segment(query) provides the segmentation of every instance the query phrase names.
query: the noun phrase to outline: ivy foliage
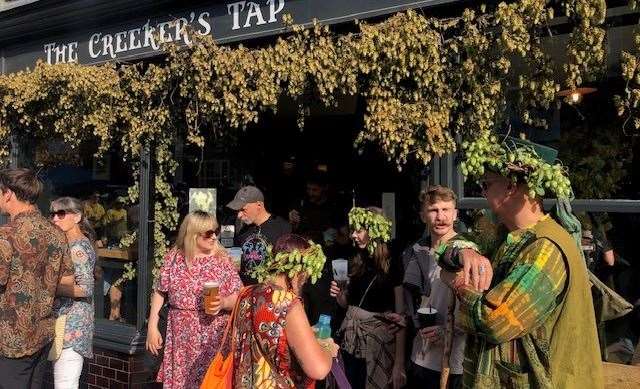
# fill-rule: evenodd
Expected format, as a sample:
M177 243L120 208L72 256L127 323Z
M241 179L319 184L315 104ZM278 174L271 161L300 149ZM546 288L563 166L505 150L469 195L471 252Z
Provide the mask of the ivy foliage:
M75 148L87 141L97 141L97 157L112 147L120 147L133 165L134 180L142 150L151 149L157 165L155 180L155 268L160 265L168 243L166 233L177 227L176 199L169 185L176 167L173 147L177 137L184 137L188 144L200 146L259 121L263 111L277 112L279 103L285 97L297 103L301 129L311 100L334 106L341 95L361 95L365 104L364 125L355 142L360 149L369 143L379 148L399 167L411 159L427 164L433 157L456 151L456 139L473 140L505 124L513 111L527 124L546 127L541 111L549 108L562 84L572 88L597 75L604 63L604 31L602 27L606 5L603 0L522 0L473 6L453 17L441 18L414 11L400 13L378 23L357 22L357 32L338 34L317 23L308 28L295 25L289 16L283 19L289 31L270 45L257 48L217 45L211 36L193 38L192 46L165 45L165 59L155 63L85 66L71 64L47 65L39 62L33 70L0 76L0 154L6 156L13 137L36 139L60 138ZM544 50L544 40L549 37L549 24L558 8L568 16L574 28L566 48L568 60L559 81L555 69L560 68ZM129 190L130 202L138 201L138 187ZM135 237L130 237L123 243L131 243Z

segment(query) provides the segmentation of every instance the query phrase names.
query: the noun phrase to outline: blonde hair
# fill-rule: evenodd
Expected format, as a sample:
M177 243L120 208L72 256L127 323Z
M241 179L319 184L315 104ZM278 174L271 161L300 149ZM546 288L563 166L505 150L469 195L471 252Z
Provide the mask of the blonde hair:
M186 259L191 259L194 257L196 249L196 240L199 234L203 233L209 230L217 230L219 225L215 217L207 212L198 210L187 214L180 226L178 236L176 242L176 248L182 251ZM215 245L214 254L222 253L226 252L216 239Z

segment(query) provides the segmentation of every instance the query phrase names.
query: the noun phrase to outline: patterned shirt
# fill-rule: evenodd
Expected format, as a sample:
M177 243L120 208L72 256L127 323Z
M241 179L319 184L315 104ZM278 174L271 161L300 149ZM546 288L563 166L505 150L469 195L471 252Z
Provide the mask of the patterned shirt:
M56 305L56 312L58 315L67 314L63 348L73 348L74 351L87 358L92 358L92 342L94 327L94 309L93 300L94 278L94 269L96 261L96 253L90 241L86 238L74 241L70 246L71 256L74 265L75 283L83 292L86 297L77 298L61 297Z
M237 316L234 323L233 343L234 353L234 387L239 388L274 389L294 388L299 389L315 388L315 381L307 377L289 347L285 330L287 324L286 317L293 305L301 303L299 298L291 292L269 283L255 285L243 290L240 295Z
M491 289L483 294L469 287L462 287L458 290L460 305L460 313L456 323L472 335L467 341L464 364L465 378L464 387L477 387L479 383L471 381L479 376L490 376L496 363L510 366L515 371L527 371L529 363L521 352L519 344L515 340L540 330L541 326L556 310L563 300L563 296L566 290L567 270L562 253L555 243L546 238L537 238L535 230L537 226L511 232L495 254L493 262L494 276ZM548 215L537 223L553 223ZM542 354L549 350L541 350Z
M53 339L54 329L53 303L60 277L74 274L66 238L63 232L42 216L38 210L17 214L8 224L0 227L0 355L11 358L16 358L33 355Z

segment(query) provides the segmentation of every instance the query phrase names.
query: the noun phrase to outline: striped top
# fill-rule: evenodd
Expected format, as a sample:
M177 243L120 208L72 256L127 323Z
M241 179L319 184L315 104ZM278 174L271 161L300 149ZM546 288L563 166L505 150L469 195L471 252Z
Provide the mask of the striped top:
M548 347L536 347L548 343L551 334L547 333L545 323L558 314L556 308L562 305L567 283L567 270L562 252L556 244L547 238L537 237L536 230L546 223L555 223L547 215L534 226L511 232L495 254L493 260L494 276L490 290L482 294L466 286L459 288L460 313L456 323L469 333L464 363L464 387L484 388L481 377L487 378L487 384L503 383L505 376L502 372L507 371L508 382L521 377L523 387L528 387L532 377L525 373L542 368L550 357ZM523 344L534 344L540 359L532 361ZM533 386L545 387L543 382Z

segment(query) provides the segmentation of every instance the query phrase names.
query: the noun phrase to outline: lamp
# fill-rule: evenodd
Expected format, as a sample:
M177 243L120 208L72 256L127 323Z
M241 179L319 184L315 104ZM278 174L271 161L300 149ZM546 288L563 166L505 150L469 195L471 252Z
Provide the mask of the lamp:
M562 90L557 93L557 97L558 96L564 97L567 103L572 104L577 104L581 102L584 95L592 93L597 91L597 88L583 87L578 87L580 88L568 89Z

